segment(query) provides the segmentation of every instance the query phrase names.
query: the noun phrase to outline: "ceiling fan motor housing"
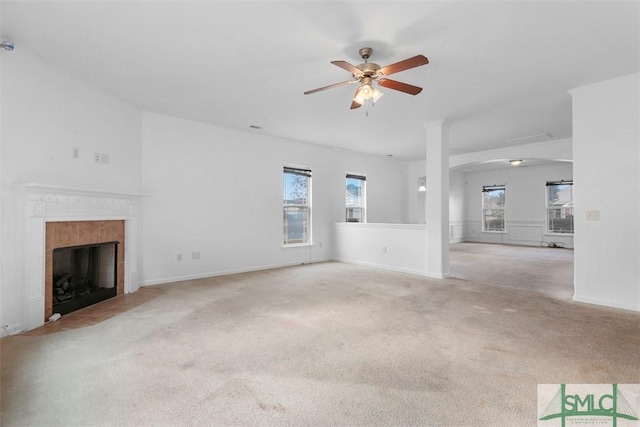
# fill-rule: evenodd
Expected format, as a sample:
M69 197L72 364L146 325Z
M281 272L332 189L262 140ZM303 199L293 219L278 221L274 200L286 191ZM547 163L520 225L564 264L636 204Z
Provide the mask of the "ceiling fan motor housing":
M379 71L381 67L377 64L373 63L362 63L364 64L359 64L356 68L362 70L362 77L371 77L375 79L378 75L378 71ZM354 74L354 77L358 78L359 76Z
M373 49L369 47L364 47L359 50L359 52L360 56L366 61L372 54L373 53Z
M369 77L375 80L378 77L380 68L381 68L378 64L372 63L368 63L368 58L373 54L373 49L369 47L364 47L359 50L360 57L361 56L365 62L361 64L359 64L356 68L360 69L363 72L360 74L353 74L353 77L361 80L361 82L363 78Z

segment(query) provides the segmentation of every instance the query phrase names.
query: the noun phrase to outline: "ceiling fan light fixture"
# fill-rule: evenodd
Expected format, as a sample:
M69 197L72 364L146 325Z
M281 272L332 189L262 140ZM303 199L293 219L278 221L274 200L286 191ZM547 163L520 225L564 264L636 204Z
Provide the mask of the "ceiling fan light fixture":
M366 102L364 101L371 99L374 103L378 101L384 94L379 90L372 85L371 78L365 78L362 84L357 90L353 99L356 102L362 105Z
M374 103L378 101L378 100L385 94L376 88L373 88L373 91L372 100Z
M509 163L513 166L517 166L521 164L522 162L522 160L520 159L515 159L513 160L509 160Z
M361 86L360 95L366 100L371 99L373 95L373 89L370 83L366 83Z

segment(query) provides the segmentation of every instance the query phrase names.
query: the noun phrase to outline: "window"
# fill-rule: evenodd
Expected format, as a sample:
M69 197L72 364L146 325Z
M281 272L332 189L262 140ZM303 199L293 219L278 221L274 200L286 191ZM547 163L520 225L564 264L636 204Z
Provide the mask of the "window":
M548 233L557 234L574 234L573 218L574 214L573 201L573 181L562 181L558 182L546 182L547 229Z
M495 185L493 186L483 186L483 231L488 232L501 232L505 231L505 185Z
M366 178L364 175L348 174L346 176L346 222L366 222L365 211L366 204L365 189Z
M285 245L306 244L311 243L311 170L302 168L284 167L283 175L284 179L283 192L283 241Z

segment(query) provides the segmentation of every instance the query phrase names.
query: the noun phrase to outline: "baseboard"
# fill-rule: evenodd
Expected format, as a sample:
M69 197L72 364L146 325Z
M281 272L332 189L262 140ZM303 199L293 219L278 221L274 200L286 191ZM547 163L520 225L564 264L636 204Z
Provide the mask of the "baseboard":
M309 264L332 261L330 258L320 258L305 262L299 262L276 264L258 266L210 272L188 275L176 276L151 280L140 283L139 286L151 286L169 283L202 279L213 277L250 272L274 269Z
M632 311L636 312L640 312L640 306L637 305L635 306L617 301L606 300L595 298L585 297L579 296L574 294L573 299L576 303L577 302L592 304L607 307L620 309Z
M441 274L431 273L427 272L426 274L425 272L425 276L432 278L439 279L445 279L450 278L453 276L449 273Z
M333 261L340 262L348 264L359 265L374 268L386 270L417 275L423 276L427 275L425 271L392 266L354 260L342 258L334 258Z

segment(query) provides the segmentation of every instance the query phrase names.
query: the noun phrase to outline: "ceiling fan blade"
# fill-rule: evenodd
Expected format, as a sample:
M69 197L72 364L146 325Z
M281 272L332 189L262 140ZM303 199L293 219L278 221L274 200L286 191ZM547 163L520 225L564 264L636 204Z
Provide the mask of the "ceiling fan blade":
M350 109L354 109L359 108L363 105L358 102L354 100L353 99Z
M358 75L362 74L362 70L361 70L349 63L345 61L331 61L331 63L350 72L354 75Z
M346 85L357 82L357 80L348 80L350 81L346 81L326 86L318 88L304 92L305 95L311 94L325 90Z
M361 86L357 88L354 94L354 95L350 109L354 109L359 108L363 105L364 101L362 101L358 100L358 96L361 90L362 90L362 86Z
M423 55L417 55L413 57L393 64L391 64L381 68L380 72L385 75L389 75L403 71L409 69L420 66L425 65L429 63L428 59Z
M422 88L390 79L382 79L378 81L378 84L384 87L413 95L419 94L422 90Z

